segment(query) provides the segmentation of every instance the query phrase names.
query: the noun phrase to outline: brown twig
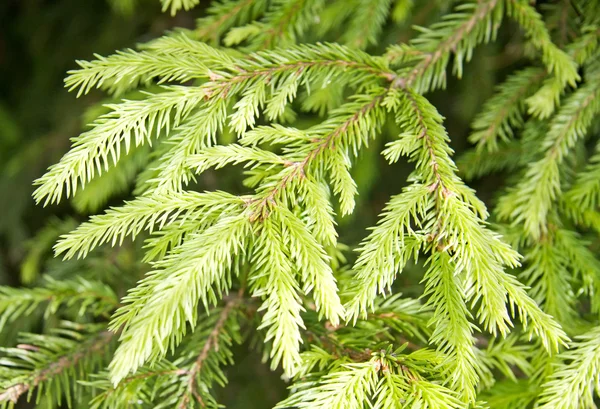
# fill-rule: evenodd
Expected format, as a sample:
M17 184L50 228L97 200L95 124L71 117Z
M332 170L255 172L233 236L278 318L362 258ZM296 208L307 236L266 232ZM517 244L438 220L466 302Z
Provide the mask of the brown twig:
M194 396L201 406L206 407L203 401L196 389L196 379L211 351L219 352L219 337L233 309L238 305L242 298L244 290L241 288L236 297L230 299L225 305L219 314L219 318L210 333L204 345L192 367L185 373L188 377L187 393L184 397L179 406L180 409L184 409L189 402L190 395Z

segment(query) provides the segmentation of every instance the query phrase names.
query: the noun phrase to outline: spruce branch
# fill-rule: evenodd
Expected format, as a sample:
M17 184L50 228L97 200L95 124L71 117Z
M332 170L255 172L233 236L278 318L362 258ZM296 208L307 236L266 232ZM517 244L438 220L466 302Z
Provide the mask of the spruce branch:
M187 323L196 326L198 303L201 300L206 309L209 303L215 304L223 292L227 291L231 284L231 273L236 271L237 258L242 257L251 227L247 216L238 210L222 216L217 222L200 234L193 235L165 258L154 263L155 270L149 273L143 281L124 298L126 305L118 310L111 323L112 331L123 327L120 344L110 365L111 379L114 385L148 361L152 363L165 356L167 350L179 344L186 331Z
M541 242L534 246L526 253L525 261L529 267L522 272L523 281L530 287L529 293L545 310L549 314L565 325L573 324L576 315L574 308L576 298L572 286L572 278L568 268L569 260L556 242L560 236L560 232L553 232L545 236Z
M0 287L0 329L4 328L7 323L11 323L25 315L30 315L41 306L45 304L44 317L48 317L56 313L60 307L77 307L78 315L82 315L88 311L97 316L109 313L118 306L118 299L111 288L100 282L94 282L81 278L65 281L58 281L46 276L44 287L28 288L15 288L4 286Z
M84 186L97 174L107 171L112 162L113 166L119 159L122 151L129 152L132 143L136 146L151 142L152 136L179 124L204 98L206 94L202 88L172 86L164 88L164 92L150 95L144 100L133 100L107 106L112 110L95 121L92 129L75 138L72 149L63 157L59 163L52 166L47 173L35 182L38 187L34 193L35 200L46 204L59 202L63 196L69 197L75 194L80 186ZM173 112L174 118L170 119Z
M477 361L475 357L473 332L477 328L468 320L471 316L464 301L466 297L465 290L458 276L454 276L454 268L451 263L450 257L445 253L435 252L428 260L429 267L424 277L426 284L424 294L429 297L426 305L433 309L434 314L431 320L434 330L431 337L431 341L439 345L439 349L446 355L445 366L451 388L460 392L461 398L466 401L474 401L478 376Z
M407 76L395 80L403 86L410 87L421 93L445 86L446 80L445 72L451 52L455 54L454 71L461 78L464 60L468 62L471 58L474 47L478 44L492 40L499 27L502 16L502 2L494 0L465 3L457 7L455 12L446 16L445 21L433 25L429 28L421 28L422 34L416 38L406 52L402 53L402 60L410 60L410 57L416 56L416 65L407 71Z
M528 235L535 241L547 233L547 219L552 205L561 196L561 186L559 166L572 148L585 134L594 117L600 110L598 80L590 80L577 90L564 105L550 124L550 130L542 142L541 149L544 156L537 161L530 164L527 169L521 182L507 195L501 198L498 208L498 215L504 220L510 220L514 225L522 224Z
M255 42L265 48L271 48L277 45L287 45L295 43L298 36L302 35L314 18L323 6L324 2L321 0L276 0L272 9L265 16L261 25L261 32L257 37Z
M554 408L571 409L594 406L594 393L597 389L600 359L600 350L598 342L600 333L597 327L579 337L571 346L571 349L559 355L563 362L558 365L555 372L543 386L543 390L537 403L538 407L546 409Z
M367 362L347 364L343 366L340 370L327 375L315 388L311 388L311 384L305 385L310 388L294 395L279 404L276 408L284 408L291 407L301 409L308 408L323 409L327 408L336 409L359 409L363 407L367 401L369 396L374 392L377 386L377 381L376 374L379 369L375 358Z
M187 371L186 375L188 379L186 388L186 392L177 408L186 409L192 396L199 402L202 407L206 406L200 392L197 390L198 384L202 382L202 372L205 367L211 363L208 360L211 353L218 353L221 345L225 343L226 345L232 343L228 336L224 341L222 334L230 322L232 313L239 305L242 302L243 290L240 290L236 296L227 301L225 305L218 314L218 318L205 341L204 345L194 362L191 368Z
M157 78L159 84L166 82L174 82L183 83L191 79L208 78L211 69L216 69L233 64L234 60L226 53L204 44L190 39L183 33L173 36L159 39L144 47L142 51L126 50L105 58L95 54L96 60L92 61L76 61L81 68L67 72L69 76L65 79L65 85L71 91L78 89L77 97L88 93L93 88L99 88L118 96L131 89L149 85L153 79Z
M498 145L491 151L480 149L475 149L465 152L457 161L457 167L459 168L460 174L466 181L469 181L480 178L489 174L504 170L509 171L514 171L526 165L526 156L521 141L514 141L504 144Z
M80 257L87 255L93 249L105 243L122 244L126 236L130 236L134 238L143 230L153 231L157 226L160 230L165 226L174 222L180 217L189 217L193 219L201 217L201 211L205 209L225 209L243 205L243 200L236 196L223 192L209 192L205 193L189 192L173 193L168 196L160 195L141 196L127 203L123 206L110 209L102 215L95 215L69 234L63 235L55 247L55 254L65 254L65 258Z
M237 24L243 24L255 19L266 10L267 2L264 0L243 0L239 1L224 0L217 2L212 2L207 11L209 15L197 20L197 29L195 33L200 40L216 40L229 29Z
M566 203L573 205L568 207L576 213L583 213L587 211L596 209L600 201L600 152L598 146L596 152L590 159L584 171L578 173L577 178L569 190L565 193L563 198Z
M158 160L158 170L152 179L146 182L146 189L157 194L173 191L182 191L183 185L193 180L194 175L190 171L188 164L190 156L199 153L202 149L214 145L218 133L222 131L227 113L227 104L225 99L212 100L190 117L188 121L174 130L173 134L165 143L169 149Z
M600 312L600 263L594 255L600 224L597 153L582 167L600 113L597 0L567 2L544 9L524 0L466 0L457 6L419 5L409 0L215 0L207 6L196 30L183 30L109 56L78 62L80 68L70 72L65 85L82 95L96 88L117 96L156 83L156 91L114 104L74 141L71 151L36 182L35 201L50 204L69 197L80 210L94 210L135 180L134 199L94 217L60 239L54 250L66 258L85 257L98 246L122 244L126 237L145 237L142 261L133 247L101 261L111 250L107 246L86 271L94 276L117 256L131 272L152 270L119 303L110 287L88 280L60 280L32 289L0 288L0 324L10 323L47 305L47 311L94 320L117 308L108 327L121 338L116 353L103 346L112 359L107 370L87 379L101 360L68 340L94 338L65 332L55 339L43 336L12 351L26 369L1 368L9 382L0 395L8 406L21 395L44 390L52 402L62 395L82 406L81 379L94 409L128 406L166 408L219 408L213 389L227 382L223 367L233 362L233 344L245 340L240 326L254 321L248 332L273 370L281 367L293 390L277 408L437 408L458 409L492 407L512 409L529 406L574 408L592 404L597 382L595 328L570 345L568 335L580 333ZM478 46L496 39L506 12L522 29L526 37L501 35L535 62L509 75L473 121L470 140L478 146L459 163L467 179L500 170L525 170L521 174L497 176L500 183L516 181L493 211L504 224L489 226L487 206L461 178L450 146L460 147L460 140L450 140L440 113L423 94L445 86L448 64L459 78ZM380 164L367 149L392 132L398 135L381 152L390 165L406 158L414 168L401 192L391 197L368 236L361 242L353 266L346 259L344 216L366 208L355 196L372 197L369 182ZM387 21L404 21L412 8L423 17L438 9L444 16L406 44L389 46L382 57L361 51L371 46L385 49L384 39L395 39L403 28ZM194 192L196 182L215 190L230 179L219 177L234 165L243 168L245 193ZM171 13L197 5L199 0L161 0ZM61 351L51 358L25 355L43 353L46 341ZM72 268L59 267L50 274L67 276ZM65 364L67 355L77 357L73 368ZM348 44L319 43L331 37ZM567 345L574 349L553 355Z
M378 89L373 95L359 95L351 102L334 111L328 121L309 129L306 133L308 140L304 146L298 149L299 155L294 155L289 158L292 164L258 188L256 201L253 205L253 211L256 218L265 218L268 214L268 205L307 173L312 165L320 159L325 159L330 152L339 150L346 151L352 149L355 155L363 144L367 144L372 134L372 126L376 132L381 127L384 120L382 104L386 91ZM335 189L341 192L339 184Z
M541 16L528 2L521 0L507 0L507 14L516 20L522 26L533 45L541 51L542 55L542 60L547 67L549 73L553 74L557 79L562 87L568 85L575 86L576 82L580 79L577 70L577 66L567 53L560 49L551 41L551 37L543 21Z
M377 0L373 1L363 0L359 0L353 11L353 15L343 40L348 45L355 48L364 49L371 45L375 44L379 35L382 30L391 10L392 0Z
M285 244L282 238L282 231L273 218L269 218L261 222L259 236L256 245L257 250L252 261L254 271L250 274L251 286L253 296L265 299L258 311L265 311L260 328L268 328L265 341L272 341L273 345L270 353L271 363L271 368L276 368L281 363L285 374L290 376L295 373L300 362L299 347L302 341L300 329L305 327L300 314L303 309L300 298L300 287L294 275L292 262L285 250Z
M126 155L124 155L116 165L87 183L84 189L78 191L72 198L72 205L81 213L95 213L103 209L112 196L125 193L132 184L139 171L146 167L150 154L148 146L134 148Z
M547 74L543 70L536 68L527 68L512 75L499 87L494 97L488 100L481 111L472 123L473 132L469 137L470 142L477 145L478 149L486 148L490 151L496 151L498 147L498 141L507 142L514 136L514 131L524 125L525 100L533 93Z
M150 367L142 367L136 373L125 378L114 387L109 380L109 374L102 372L83 384L88 387L102 390L90 403L92 409L106 409L114 407L123 402L134 402L138 405L152 405L156 407L208 408L215 409L219 407L212 393L214 382L223 387L227 381L221 367L232 362L232 344L241 342L240 327L241 314L238 313L243 297L243 291L241 290L229 297L223 305L215 308L202 318L193 334L186 335L184 342L185 347L178 350L172 360L162 359Z
M73 390L78 386L70 382L70 378L77 378L85 375L101 365L106 351L114 336L111 332L98 330L98 326L87 327L78 324L63 322L63 327L55 331L54 335L21 334L21 344L14 348L2 348L7 355L2 362L3 366L12 367L11 371L4 373L0 382L0 407L5 408L10 407L19 400L20 396L27 394L27 400L31 399L34 390L39 390L37 397L37 402L41 401L43 389L49 402L55 401L60 405L63 393L69 407L73 398Z

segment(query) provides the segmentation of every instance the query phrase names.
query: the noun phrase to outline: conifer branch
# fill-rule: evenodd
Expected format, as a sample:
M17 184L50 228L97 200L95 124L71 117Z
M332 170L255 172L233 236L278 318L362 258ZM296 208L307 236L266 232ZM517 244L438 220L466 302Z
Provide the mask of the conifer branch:
M7 379L0 380L0 406L6 408L17 402L21 396L27 394L29 401L35 389L45 389L49 400L55 400L60 404L61 394L52 399L49 394L50 387L54 384L55 389L64 392L67 403L71 404L72 394L71 389L77 385L72 385L68 377L75 376L84 368L88 371L98 366L106 349L114 337L113 333L107 331L95 332L88 334L78 334L82 330L81 325L64 323L64 334L58 331L56 336L28 334L22 334L22 343L15 348L3 348L9 357L2 364L16 368L20 368L25 371ZM42 396L38 395L38 402Z
M75 194L80 186L83 186L96 175L108 170L111 162L115 164L120 158L122 149L128 152L133 141L136 147L151 142L152 135L171 128L171 124L176 125L188 115L204 98L206 94L202 88L170 86L165 88L164 92L149 96L146 100L134 101L126 101L120 104L108 105L112 111L96 120L92 129L84 133L74 140L73 148L63 157L59 163L52 166L47 173L35 182L38 187L33 196L38 203L42 201L46 204L59 202L63 196L69 197ZM171 120L171 112L175 117Z
M211 39L215 40L223 33L237 23L245 23L254 18L264 11L266 4L266 0L250 0L232 1L224 0L220 2L212 2L208 10L209 16L200 19L196 22L198 28L195 32L200 40L207 40Z
M224 329L233 310L238 307L238 305L242 300L243 292L241 289L236 296L228 301L219 313L218 318L216 323L210 332L201 351L194 362L191 368L187 371L186 376L188 376L187 386L187 390L178 407L184 409L188 407L189 401L192 395L204 408L205 404L200 395L196 390L197 379L205 364L211 351L219 352L220 337L221 333Z
M42 305L46 304L45 317L52 315L62 306L68 307L77 306L78 314L82 315L88 310L97 316L110 312L118 306L118 300L111 288L101 282L93 282L80 278L68 281L58 281L46 276L46 286L36 288L13 288L4 286L0 287L0 329L4 328L5 325L31 313Z
M0 373L0 396L7 408L22 395L36 393L59 404L64 390L67 403L99 409L128 406L218 409L214 388L227 382L223 366L233 362L233 344L246 340L240 326L249 322L248 332L273 370L281 366L293 390L277 408L372 409L428 408L461 409L490 405L510 409L528 406L575 408L592 404L597 379L595 328L574 343L572 351L552 355L570 343L568 335L580 333L600 312L600 263L594 254L600 223L597 151L585 167L577 165L585 158L600 109L597 0L573 2L572 13L553 5L543 17L536 5L524 0L468 0L444 9L434 5L415 10L423 16L438 8L443 16L408 43L388 47L383 57L361 51L371 46L381 49L403 29L387 21L404 21L416 3L403 0L215 0L202 10L197 29L170 34L133 49L83 62L67 77L66 86L82 95L96 88L117 96L152 84L159 90L114 104L74 141L72 149L36 183L35 201L50 204L69 197L80 211L98 211L113 194L135 182L134 199L93 217L59 239L54 251L66 258L85 257L96 248L144 236L143 249L128 245L112 256L129 275L110 279L111 287L89 280L55 280L33 289L0 288L0 327L45 307L47 312L90 320L116 310L108 327L121 341L114 354L107 346L88 352L96 336L74 327L54 337L27 335L32 340L13 350ZM508 76L473 121L470 141L478 146L456 166L451 141L439 111L422 94L445 86L449 62L458 78L477 47L497 38L505 12L521 26L525 36L505 36L522 55L540 60L542 69L530 64ZM401 192L391 197L376 224L361 243L352 269L345 258L347 229L338 215L365 215L363 201L354 204L359 190L366 199L379 163L365 148L392 132L398 134L381 152L390 165L405 157L414 167ZM488 208L461 178L524 168L522 174L495 176L494 183L516 182L493 209L502 225L488 226ZM228 186L227 167L243 168L245 193L194 192L196 182L212 190ZM95 280L106 264L51 263L50 275L63 277L82 264ZM145 268L144 261L152 269L118 304L114 292ZM161 0L170 13L196 6L200 0ZM87 378L102 362L100 349L110 355L108 370ZM37 266L51 238L49 233L40 236ZM569 28L569 43L551 41ZM350 46L315 41L335 38ZM104 334L105 324L97 324L92 334ZM407 293L424 299L402 298L398 288ZM557 34L552 19L562 18ZM95 263L113 250L107 246Z
M522 224L528 235L535 241L547 233L547 220L550 209L561 193L561 186L559 166L574 145L585 133L595 115L600 111L600 103L598 103L599 91L598 81L588 81L572 95L551 123L549 132L543 141L541 147L544 156L539 160L531 164L525 173L522 181L507 195L501 198L498 208L500 217L504 220L511 220L513 224Z
M171 15L175 15L177 11L182 9L187 11L191 9L200 3L200 0L161 0L162 6L162 12L169 10Z
M416 65L408 71L407 76L397 79L398 83L405 87L410 87L422 93L444 86L446 81L445 76L445 70L449 60L450 53L455 53L454 71L461 78L463 60L470 60L473 49L478 43L490 41L494 37L499 25L501 17L497 0L488 0L466 3L457 8L456 13L448 15L446 21L435 24L428 29L422 29L423 34L412 42L416 50L418 59ZM409 48L408 56L414 55L415 51Z
M523 0L507 0L507 14L516 19L523 28L533 45L541 51L542 55L542 60L548 68L548 72L552 73L557 79L562 87L569 85L574 86L576 82L580 79L577 71L577 66L565 52L552 43L550 35L544 24L541 16L529 3Z
M198 297L207 309L209 303L215 304L222 293L230 287L231 278L230 273L236 269L237 258L242 256L251 226L246 215L238 211L221 217L216 223L200 234L193 235L166 258L155 263L156 270L152 272L134 289L124 299L127 305L119 309L110 324L113 330L124 327L120 345L115 354L110 366L111 378L115 385L129 373L134 371L147 361L153 362L163 357L168 349L176 346L185 332L187 321L194 327L197 317Z
M498 89L494 97L488 100L480 113L472 123L473 132L469 137L470 142L476 144L479 149L486 147L490 152L498 149L498 141L507 142L513 137L515 130L520 128L524 122L525 101L536 89L547 74L542 70L535 68L528 68L514 74L505 81Z
M555 372L543 386L543 390L537 403L538 407L546 409L555 408L565 408L594 407L594 391L597 391L599 368L600 362L599 329L597 327L580 337L571 345L572 349L560 355L563 361L557 368Z
M359 0L353 11L353 17L344 40L345 43L354 48L364 49L375 43L386 21L391 10L391 0L377 0L373 1L363 0Z
M243 205L243 200L238 197L222 192L211 192L207 193L187 192L173 193L169 197L161 195L142 196L120 207L107 210L105 214L92 216L88 222L82 224L71 233L63 235L54 248L57 255L64 253L67 259L77 255L81 257L86 255L95 248L105 243L122 244L126 236L130 236L134 238L143 230L151 231L156 227L161 228L176 221L181 216L199 218L201 210L211 208L225 209Z
M301 35L307 27L307 22L310 21L310 17L315 16L322 7L324 2L321 0L276 0L276 6L273 11L265 16L264 22L266 30L259 36L258 42L266 48L271 48L275 45L285 44L290 42L294 43L297 35Z

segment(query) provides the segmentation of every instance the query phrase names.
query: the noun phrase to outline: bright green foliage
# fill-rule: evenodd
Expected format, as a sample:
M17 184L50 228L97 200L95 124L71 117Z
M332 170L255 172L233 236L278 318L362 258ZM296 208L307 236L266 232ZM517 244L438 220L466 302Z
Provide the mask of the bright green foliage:
M63 158L35 182L34 200L47 206L69 198L80 212L97 212L113 197L134 187L134 198L94 216L60 237L53 251L65 258L64 265L94 260L111 247L130 248L134 260L116 260L114 265L134 265L127 277L48 278L39 288L0 288L0 328L45 307L45 318L60 316L78 322L56 335L28 335L24 344L10 350L2 372L0 401L10 402L33 390L55 402L64 396L75 407L110 408L218 408L216 391L227 382L223 366L232 364L236 345L252 339L273 371L281 370L292 391L276 408L358 409L419 408L589 408L598 384L600 264L593 253L600 227L600 157L597 150L585 167L577 163L587 157L587 139L596 136L600 111L599 16L591 1L572 1L579 12L564 15L575 28L565 45L556 43L550 17L560 12L555 4L547 12L526 0L463 1L450 9L431 4L443 17L406 42L384 48L391 26L409 20L418 2L399 0L216 0L209 5L196 30L174 32L133 49L79 63L66 79L66 86L80 96L98 89L123 100L109 103ZM478 46L496 41L508 23L520 28L520 42L532 63L510 74L473 120L469 141L477 145L456 164L443 117L424 94L447 86L448 66L461 79ZM360 207L360 164L391 128L394 136L380 152L389 166L410 163L412 173L385 205L378 222L358 246L356 260L346 261L339 238L342 224ZM501 169L516 173L491 211L464 182ZM198 0L162 1L164 11L189 10ZM217 190L232 168L243 173L231 189ZM56 228L39 239L45 244L58 235ZM115 352L108 344L118 337Z
M30 314L42 305L46 306L45 315L48 316L55 313L61 307L77 307L78 315L83 315L88 309L95 315L101 315L110 312L118 303L118 299L110 287L98 282L91 282L82 278L71 281L57 281L48 277L47 284L43 287L28 289L17 289L9 287L0 287L1 300L0 307L0 329L8 323L17 320L20 316Z
M570 350L563 353L560 358L570 362L559 365L543 386L544 390L540 398L540 408L563 408L594 407L594 387L599 383L600 348L598 341L599 331L597 327L578 338L577 342L573 343Z

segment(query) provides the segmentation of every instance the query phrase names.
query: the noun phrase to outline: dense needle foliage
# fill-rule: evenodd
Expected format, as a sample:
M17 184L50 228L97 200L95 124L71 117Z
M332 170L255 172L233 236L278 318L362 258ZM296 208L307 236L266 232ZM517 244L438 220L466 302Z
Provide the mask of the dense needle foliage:
M34 201L48 207L68 200L88 221L56 220L38 234L24 265L26 287L0 287L0 331L5 332L20 321L43 314L44 329L20 334L13 347L3 349L0 372L0 405L5 408L30 399L42 407L107 408L215 408L240 344L249 347L288 383L289 393L275 406L280 409L443 408L593 408L600 383L600 263L594 254L600 242L600 120L600 3L596 0L557 1L540 4L526 0L429 1L391 0L218 0L206 3L194 29L177 29L132 48L79 63L64 82L78 97L100 90L111 100L89 113L90 122L61 160L35 181ZM497 51L519 49L495 90L474 116L468 140L472 147L456 160L444 119L432 101L449 97L443 91L452 76L461 79L484 74L467 68L478 48L500 43ZM354 216L369 199L369 187L381 183L395 191L368 232L353 230ZM410 166L410 175L378 181L363 174L377 161L372 152L394 169ZM199 0L162 0L163 11L173 15L198 7ZM36 275L44 250L55 242L54 253L65 261L52 261L44 278ZM111 0L122 13L136 13L137 1ZM427 21L406 40L400 27ZM113 197L129 193L130 199L104 210ZM467 182L493 195L484 203ZM475 181L496 172L493 188ZM341 233L350 230L358 242L340 242Z

